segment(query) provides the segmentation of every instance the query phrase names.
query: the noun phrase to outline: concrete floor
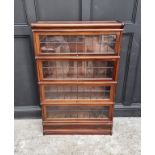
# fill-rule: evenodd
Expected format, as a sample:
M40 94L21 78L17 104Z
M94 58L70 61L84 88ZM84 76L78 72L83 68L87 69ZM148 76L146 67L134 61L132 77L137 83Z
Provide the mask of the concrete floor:
M53 135L43 136L42 131L41 120L35 119L19 120L15 120L15 155L141 155L140 148L141 131L140 128L140 118L114 118L114 123L113 134L112 136L96 135L86 135L88 136L82 135Z

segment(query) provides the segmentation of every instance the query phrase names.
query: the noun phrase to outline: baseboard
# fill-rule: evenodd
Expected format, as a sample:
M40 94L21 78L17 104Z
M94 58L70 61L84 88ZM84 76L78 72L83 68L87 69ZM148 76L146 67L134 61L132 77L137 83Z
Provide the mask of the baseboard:
M117 117L141 117L141 103L132 103L131 106L127 106L120 104L122 103L118 103L114 105L116 106L115 107L114 116Z
M14 111L14 115L15 119L32 118L41 118L41 110L40 106L15 106Z
M116 103L118 104L115 104L115 108L114 115L116 117L140 117L141 115L141 110L140 103L134 103L130 106L125 106L120 103ZM15 106L14 111L14 115L15 119L32 118L41 118L41 110L40 106Z

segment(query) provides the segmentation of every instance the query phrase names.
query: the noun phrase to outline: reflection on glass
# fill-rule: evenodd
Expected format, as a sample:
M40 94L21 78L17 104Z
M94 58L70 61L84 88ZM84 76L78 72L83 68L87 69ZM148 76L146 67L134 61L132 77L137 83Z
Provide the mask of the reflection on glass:
M46 106L47 119L48 118L52 118L50 119L55 118L108 118L108 113L109 107L107 106L94 106L96 107L92 106Z
M60 36L46 35L41 35L40 38L40 45L41 51L42 53L59 54L81 54L114 54L115 52L116 35L106 35L88 36L83 35L79 36Z
M86 60L61 60L63 61L58 60L54 61L50 60L51 61L43 61L42 65L43 73L43 78L46 79L57 79L57 80L61 79L65 80L74 79L78 79L80 80L85 79L89 80L89 79L93 80L100 79L106 79L111 80L112 78L113 70L114 66L114 62L112 61L104 61L98 60L100 61Z
M58 85L47 85L43 88L45 88L45 99L91 99L110 99L110 86L86 86L72 85L68 86L62 85L64 86Z

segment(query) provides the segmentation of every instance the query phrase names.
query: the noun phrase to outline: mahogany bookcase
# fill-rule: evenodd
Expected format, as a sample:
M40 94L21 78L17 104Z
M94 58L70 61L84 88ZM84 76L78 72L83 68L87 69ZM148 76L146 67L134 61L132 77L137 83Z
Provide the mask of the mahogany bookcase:
M33 33L37 73L40 95L40 99L42 110L43 130L43 134L112 134L113 117L116 87L118 74L119 64L122 33L124 25L123 23L116 21L91 21L87 22L82 21L76 22L48 22L41 21L31 24Z

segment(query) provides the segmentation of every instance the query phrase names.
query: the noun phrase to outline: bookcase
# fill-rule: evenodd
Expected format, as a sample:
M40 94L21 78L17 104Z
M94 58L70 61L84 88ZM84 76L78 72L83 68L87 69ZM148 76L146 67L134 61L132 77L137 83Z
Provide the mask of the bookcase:
M42 113L43 134L112 134L113 118L116 88L119 66L120 53L121 45L121 41L124 24L117 21L80 21L76 22L74 21L70 22L56 21L41 21L31 24L32 28L34 43L36 65Z

